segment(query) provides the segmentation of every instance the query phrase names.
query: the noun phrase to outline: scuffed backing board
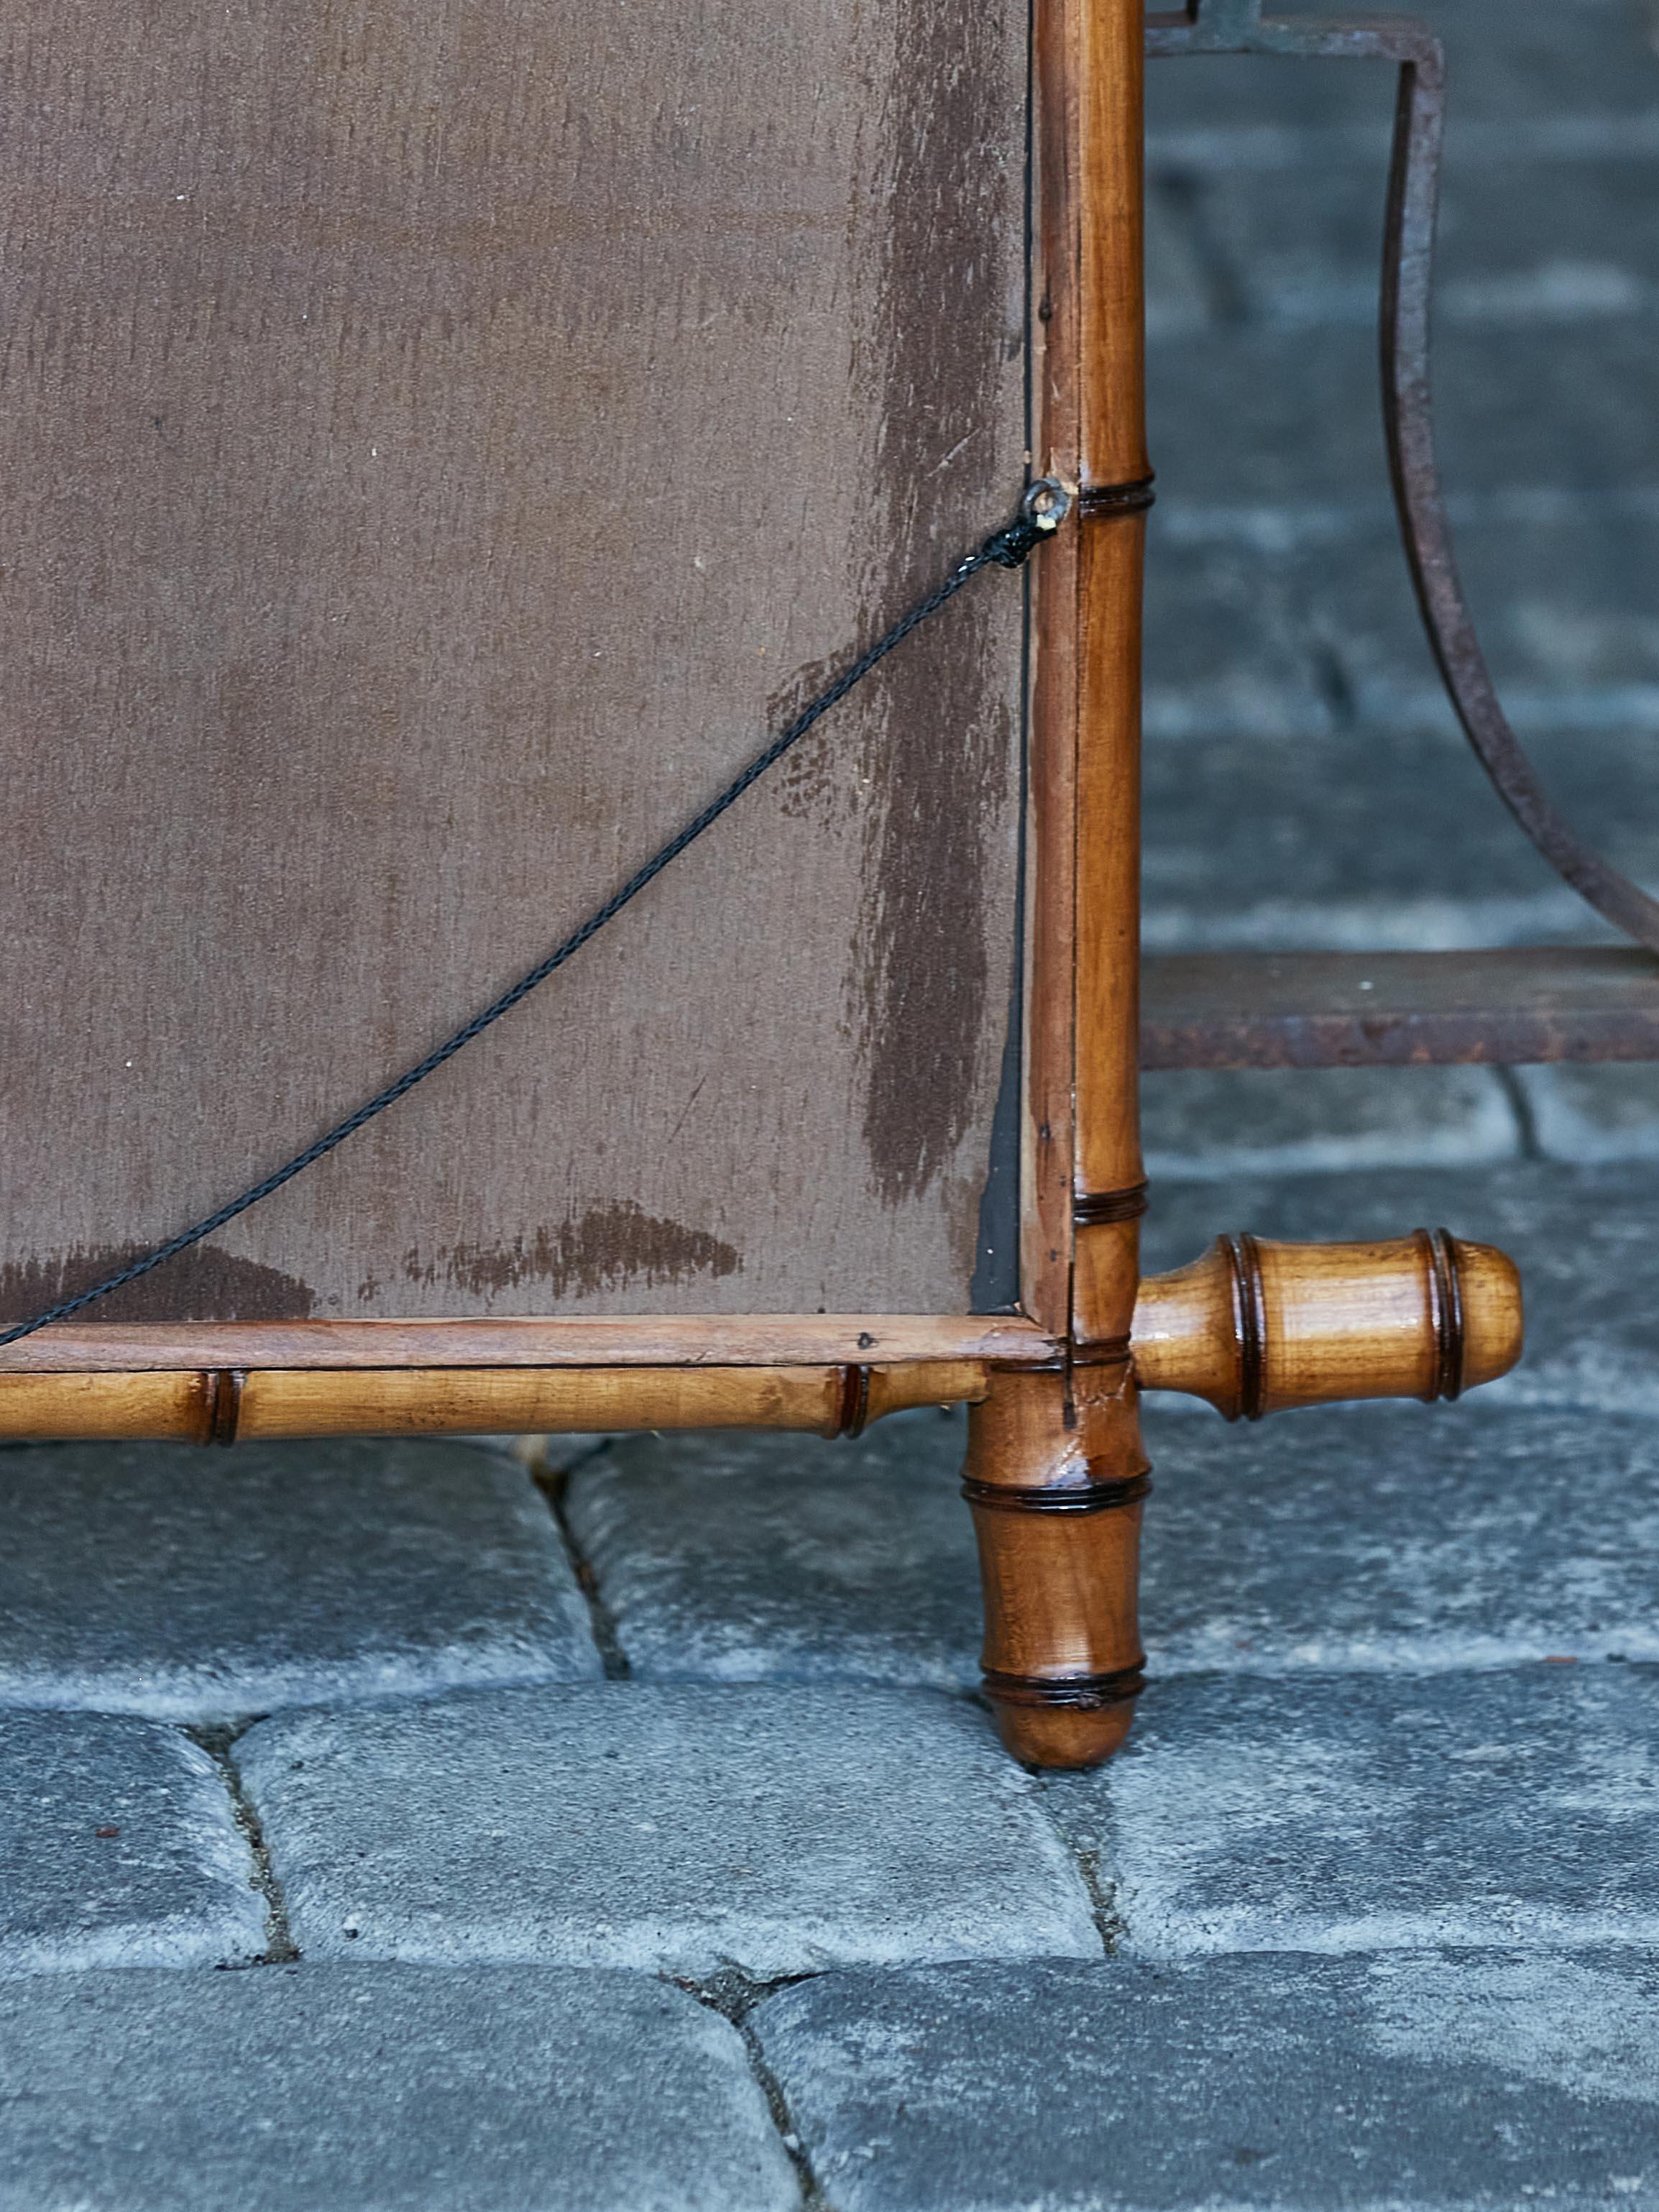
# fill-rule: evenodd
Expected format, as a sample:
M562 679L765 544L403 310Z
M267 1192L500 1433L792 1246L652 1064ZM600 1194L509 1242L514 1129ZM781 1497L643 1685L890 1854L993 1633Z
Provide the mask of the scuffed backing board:
M544 951L733 771L852 641L870 637L1014 502L1022 477L1025 11L1010 0L17 0L0 30L3 577L0 579L0 761L7 797L0 975L0 1311L17 1316L198 1217L378 1088ZM408 1101L214 1243L96 1310L106 1321L624 1312L953 1311L968 1306L1015 961L1022 590L1000 571L982 580L567 971Z

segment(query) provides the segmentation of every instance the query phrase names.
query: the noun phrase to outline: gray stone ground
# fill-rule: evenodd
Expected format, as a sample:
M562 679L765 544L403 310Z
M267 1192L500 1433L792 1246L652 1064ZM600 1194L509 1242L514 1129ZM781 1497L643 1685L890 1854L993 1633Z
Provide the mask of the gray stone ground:
M613 1685L474 1692L433 1702L304 1711L264 1721L236 1744L234 1763L267 1841L296 1943L306 1956L431 1960L524 1958L708 1976L728 1969L769 1979L843 1964L981 1956L1088 1955L1098 1947L1086 1888L1040 1809L1031 1780L1000 1754L976 1713L939 1694L871 1688L855 1698L825 1688Z
M1529 1285L1531 1349L1517 1375L1457 1409L1336 1408L1234 1432L1201 1407L1154 1407L1145 1616L1155 1674L1131 1749L1103 1777L1033 1781L1002 1758L972 1692L978 1617L955 1419L908 1415L854 1447L748 1437L562 1440L539 1465L479 1443L0 1450L0 2212L763 2212L1452 2211L1659 2206L1659 1072L1641 1068L1153 1079L1149 1265L1186 1259L1221 1228L1334 1237L1440 1222L1515 1250ZM1155 511L1149 629L1148 936L1155 945L1465 945L1598 933L1510 827L1454 733L1416 629L1382 489L1369 330L1388 83L1363 66L1165 64L1151 92ZM1659 5L1636 0L1431 0L1455 52L1438 363L1447 463L1470 585L1515 714L1563 797L1631 866L1659 880Z
M254 1444L223 1461L154 1443L10 1449L0 1455L0 1494L9 1538L0 1554L0 1699L14 1704L112 1708L188 1721L222 1723L272 1707L425 1692L462 1685L592 1678L601 1671L588 1631L588 1613L555 1523L516 1462L458 1442L334 1441L302 1449ZM66 1611L64 1589L78 1590L82 1602Z
M0 2045L7 2110L0 2203L10 2212L114 2205L242 2212L325 2212L325 2208L436 2208L461 2212L786 2212L800 2200L796 2175L738 2030L687 1993L647 1977L505 1965L487 1969L284 1963L237 1975L94 1972L0 1985Z

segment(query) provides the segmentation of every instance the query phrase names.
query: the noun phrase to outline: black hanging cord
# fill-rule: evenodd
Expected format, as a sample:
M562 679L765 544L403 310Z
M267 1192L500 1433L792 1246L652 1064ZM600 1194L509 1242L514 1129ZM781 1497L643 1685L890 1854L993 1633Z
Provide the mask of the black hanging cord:
M1013 523L989 536L939 585L852 663L727 785L559 945L493 1001L382 1091L283 1164L205 1217L85 1291L0 1332L1 1347L73 1315L179 1255L264 1200L392 1106L517 1006L577 953L711 826L915 629L940 610L981 570L993 564L1014 569L1060 525L1071 506L1071 495L1056 479L1040 479L1028 488Z

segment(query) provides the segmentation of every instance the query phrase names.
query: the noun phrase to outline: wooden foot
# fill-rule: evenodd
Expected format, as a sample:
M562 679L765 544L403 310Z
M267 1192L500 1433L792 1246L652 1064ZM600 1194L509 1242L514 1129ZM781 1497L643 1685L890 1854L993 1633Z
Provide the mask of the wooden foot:
M985 1597L984 1683L1006 1745L1021 1762L1042 1768L1095 1765L1116 1750L1127 1735L1145 1664L1138 1633L1137 1593L1141 1505L1149 1486L1133 1376L1126 1359L1070 1371L997 1372L986 1401L972 1407L963 1488L973 1511Z

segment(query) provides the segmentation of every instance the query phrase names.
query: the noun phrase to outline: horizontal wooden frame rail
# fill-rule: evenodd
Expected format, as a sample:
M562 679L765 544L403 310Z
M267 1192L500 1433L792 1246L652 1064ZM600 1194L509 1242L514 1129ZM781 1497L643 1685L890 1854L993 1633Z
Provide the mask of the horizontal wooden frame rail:
M1059 1341L1022 1316L643 1316L452 1321L304 1321L271 1323L64 1324L0 1351L0 1373L277 1368L363 1370L410 1367L750 1367L903 1364L928 1361L982 1360L1000 1365L1044 1365L1060 1357Z
M1062 1408L1078 1393L1074 1351L1030 1329L985 1332L972 1354L809 1364L797 1358L737 1364L712 1360L498 1365L185 1364L183 1359L273 1333L225 1327L150 1345L158 1364L0 1371L0 1433L15 1438L160 1437L221 1444L263 1438L459 1431L507 1434L739 1426L784 1428L848 1437L888 1413L933 1405L978 1404L1026 1376ZM1237 1234L1184 1268L1140 1282L1127 1340L1103 1361L1087 1395L1116 1396L1118 1425L1130 1425L1135 1390L1167 1389L1203 1395L1234 1419L1340 1396L1453 1396L1507 1370L1521 1351L1521 1293L1512 1263L1492 1249L1422 1228L1402 1238L1349 1244L1285 1244ZM1013 1357L987 1357L987 1341Z
M851 1437L884 1414L920 1407L978 1401L987 1395L990 1370L985 1361L933 1359L889 1366L672 1366L325 1369L279 1368L12 1373L0 1375L0 1433L11 1439L83 1440L145 1437L215 1444L344 1435L508 1434L678 1430L737 1426Z

